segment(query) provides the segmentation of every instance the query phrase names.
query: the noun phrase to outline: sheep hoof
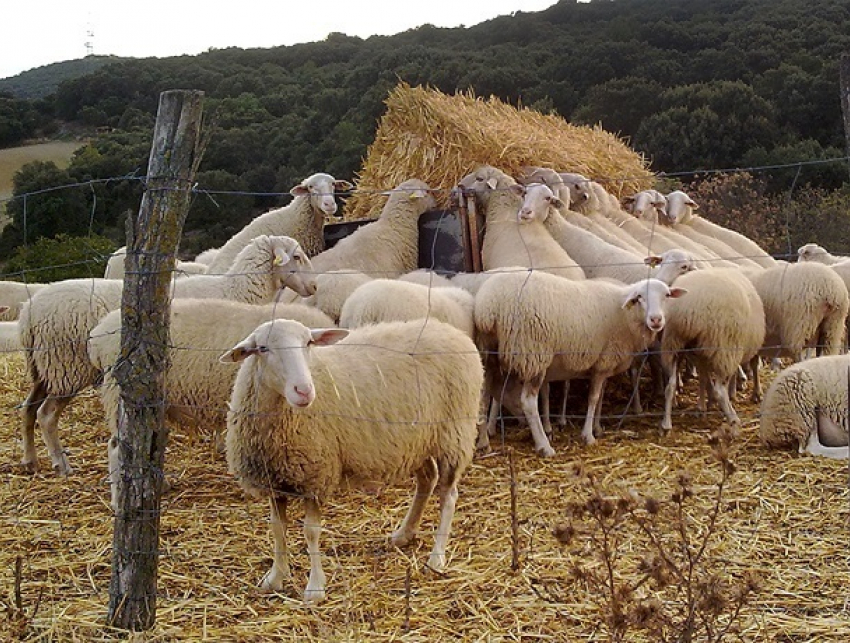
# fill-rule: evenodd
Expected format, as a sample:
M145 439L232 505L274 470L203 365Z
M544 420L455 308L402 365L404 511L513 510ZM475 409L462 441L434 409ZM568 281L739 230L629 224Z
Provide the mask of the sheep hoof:
M400 530L397 530L392 533L390 537L390 541L392 545L400 548L404 547L411 543L415 539L415 534L406 533Z
M282 575L276 572L275 568L271 568L266 574L261 581L259 586L261 591L265 593L277 593L283 591L284 584Z
M325 591L324 587L319 587L311 588L309 583L304 593L304 603L310 605L315 605L325 600Z
M30 461L26 460L22 460L21 465L25 473L29 474L33 474L37 473L38 469L38 464L37 460L32 460Z
M445 569L446 565L446 560L444 554L438 554L432 553L429 557L426 567L431 570L440 573Z
M53 464L53 469L56 475L60 477L66 477L70 476L73 472L73 468L69 464L67 460L63 454L61 461Z
M583 442L584 442L586 446L591 446L597 443L596 438L592 435L589 436L582 436Z
M550 445L543 445L536 448L536 453L541 457L547 458L555 456L555 449Z

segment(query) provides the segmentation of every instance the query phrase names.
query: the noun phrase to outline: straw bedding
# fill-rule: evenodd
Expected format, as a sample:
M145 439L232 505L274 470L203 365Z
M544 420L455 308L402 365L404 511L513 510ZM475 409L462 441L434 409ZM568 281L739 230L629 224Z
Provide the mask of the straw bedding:
M436 501L426 511L421 539L406 551L389 546L387 536L405 513L410 487L390 488L376 494L348 492L327 505L321 547L327 558L328 601L311 609L299 601L308 566L298 523L291 530L295 586L287 595L263 596L255 586L270 565L271 547L265 504L245 498L206 435L192 437L173 431L166 466L174 488L163 500L157 624L139 641L360 641L432 641L446 639L477 641L605 641L595 595L566 583L573 556L551 536L551 528L563 520L565 503L580 498L572 464L581 461L608 488L660 495L670 491L680 470L693 475L697 510L709 510L718 469L709 455L705 437L716 419L681 415L672 436L660 439L654 428L658 419L627 419L620 428L609 428L594 449L578 446L578 425L555 438L556 458L544 461L534 456L527 434L513 429L493 443L501 452L476 460L463 481L445 576L423 571L437 519ZM0 356L0 588L0 640L59 641L112 641L121 637L104 626L111 566L111 521L104 475L106 435L96 394L85 394L71 405L62 432L77 473L63 481L44 471L32 477L21 472L16 405L23 399L27 382L20 356ZM850 633L850 539L846 464L763 449L757 442L756 409L742 402L738 406L745 423L735 459L739 470L730 480L711 553L720 569L733 576L748 568L762 574L763 588L742 616L742 641L844 641ZM519 504L520 568L511 571L510 476L505 452L513 450ZM14 567L21 557L20 596L25 619L15 607ZM41 466L50 468L43 446L39 443ZM300 507L294 502L293 519L300 520Z
M361 170L355 179L356 191L347 201L344 211L345 219L358 219L376 215L386 199L379 192L391 189L410 178L420 178L437 191L438 206L447 207L450 191L458 181L480 164L490 164L513 176L518 175L523 166L543 166L566 172L578 172L601 183L617 197L652 187L653 177L643 157L631 149L618 137L598 127L574 126L556 115L545 115L530 109L513 107L494 98L482 99L468 93L449 95L433 90L400 83L386 99L386 110L379 123L374 141L369 148Z

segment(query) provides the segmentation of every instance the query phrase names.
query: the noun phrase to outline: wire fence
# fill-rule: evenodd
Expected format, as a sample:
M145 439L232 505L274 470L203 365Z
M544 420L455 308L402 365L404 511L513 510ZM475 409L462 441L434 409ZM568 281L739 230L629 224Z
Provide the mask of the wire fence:
M556 593L575 564L550 536L553 526L563 519L565 503L577 493L572 463L583 460L618 488L638 487L643 494L670 487L664 476L681 468L693 469L703 487L712 484L712 467L706 460L705 437L725 421L719 409L699 410L699 385L685 376L670 435L659 432L663 396L646 373L632 381L625 372L610 379L599 420L605 429L599 447L582 447L576 430L585 419L587 397L584 378L577 378L567 392L554 393L554 403L566 396L566 412L553 438L555 458L537 457L521 425L527 414L516 398L497 415L491 453L473 461L463 479L456 523L448 546L449 572L435 575L421 571L433 539L441 535L433 518L425 518L425 536L409 550L383 541L405 515L408 491L389 475L327 497L321 551L329 563L328 606L310 610L297 607L309 564L300 547L291 547L293 577L276 600L262 597L255 586L273 561L266 504L247 501L230 473L219 443L231 399L219 391L230 390L239 366L217 362L236 342L220 340L225 321L197 307L209 331L170 338L173 363L193 363L196 370L169 374L167 409L176 421L164 470L156 473L171 484L159 515L143 517L161 522L158 636L164 640L375 639L434 636L433 632L470 640L591 636L600 628L594 600L582 592L572 599ZM27 640L111 640L116 634L102 625L107 600L111 518L106 460L110 421L91 386L104 384L96 370L77 380L87 359L86 343L96 318L74 318L73 332L39 345L41 353L75 351L76 363L65 363L50 376L71 383L51 411L35 418L42 431L57 424L72 471L67 478L54 477L48 468L33 476L16 463L28 458L19 440L21 403L32 383L19 347L8 349L3 365L3 577L7 582L5 631ZM742 476L721 526L719 556L730 575L756 565L769 577L768 587L779 599L765 598L752 607L742 638L752 641L778 628L790 635L820 626L841 638L850 631L846 592L847 564L835 564L835 556L850 547L845 526L849 501L838 464L795 458L793 452L771 452L759 444L759 402L744 397L752 392L751 380L734 402L739 414ZM392 409L375 419L354 407L359 401L322 417L327 424L414 426L417 416L394 415ZM353 399L379 397L392 373L379 367L373 380L352 383L341 377L322 393L346 400L338 388L343 380L356 389ZM194 185L195 197L284 196L271 193L212 191ZM415 411L428 403L413 376L404 403ZM750 168L747 172L763 172L850 160L843 158ZM86 190L96 183L145 180L132 175L53 188L57 190ZM387 363L409 356L425 361L439 354L389 348L397 353ZM282 297L267 303L266 320L285 312L289 304ZM741 345L683 347L683 355L709 349L742 351ZM103 296L94 285L83 299L103 307ZM54 317L35 320L41 332L49 334ZM801 509L788 498L817 503L821 510ZM498 359L500 350L481 346L473 352ZM473 417L451 418L456 421L484 421L485 406ZM816 592L809 589L810 571L823 581ZM732 170L703 170L667 176L704 175ZM572 351L557 350L545 355L570 360ZM646 405L639 413L632 405L639 391ZM807 524L817 543L789 520ZM435 258L438 248L434 240L423 255ZM789 542L806 537L795 552L789 554ZM56 316L73 304L68 299L56 307ZM789 201L798 187L796 177L788 189ZM512 383L506 378L500 389L507 394ZM776 376L763 367L768 383ZM352 341L346 350L364 349ZM539 324L533 316L520 322ZM809 345L817 352L818 336Z

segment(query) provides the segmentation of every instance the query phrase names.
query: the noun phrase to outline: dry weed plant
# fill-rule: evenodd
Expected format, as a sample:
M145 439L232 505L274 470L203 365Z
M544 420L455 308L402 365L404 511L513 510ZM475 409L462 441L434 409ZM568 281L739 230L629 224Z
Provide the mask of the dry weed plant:
M680 473L668 498L643 496L634 491L613 495L605 495L597 476L579 464L575 471L588 497L584 500L570 503L566 508L566 520L553 529L554 537L569 550L576 562L570 571L567 583L581 586L597 599L602 624L612 642L632 640L630 633L641 631L652 640L663 643L720 642L739 633L742 610L759 591L760 580L754 573L746 572L735 577L724 568L725 562L712 556L710 545L718 536L718 516L723 507L724 488L736 469L730 455L733 432L724 427L714 433L709 441L720 470L719 480L705 493L713 493L708 514L698 515L693 506L694 490L690 474ZM548 601L556 598L550 585L535 590Z

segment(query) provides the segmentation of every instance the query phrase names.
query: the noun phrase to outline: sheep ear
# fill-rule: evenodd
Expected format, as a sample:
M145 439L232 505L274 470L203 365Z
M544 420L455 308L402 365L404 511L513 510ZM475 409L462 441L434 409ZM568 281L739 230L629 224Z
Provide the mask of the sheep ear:
M250 356L259 353L261 349L257 346L255 336L252 334L237 344L219 357L219 362L224 363L238 363Z
M628 195L623 198L623 203L627 205L634 203L635 199L635 195Z
M626 300L623 304L622 308L628 310L629 310L633 307L640 302L641 298L640 294L634 294Z
M555 196L554 196L550 202L551 205L556 208L563 208L565 204L564 203L561 199Z
M679 298L686 294L688 291L687 289L679 287L670 287L670 291L668 296L671 298Z
M414 200L427 198L428 194L427 190L421 189L417 189L412 191L411 191L408 197L409 200Z
M659 265L663 262L663 257L655 255L651 255L644 258L644 263L652 267L655 267Z
M290 261L291 255L281 248L275 246L274 251L273 266L280 266Z
M334 344L348 336L350 331L348 329L336 328L326 328L322 329L310 329L311 338L311 342L313 345L324 346Z
M496 178L495 179L494 177L487 180L486 184L491 190L495 190L498 186L498 182Z
M689 206L694 209L698 209L699 205L693 200L689 196L685 202L688 206Z
M334 187L335 191L348 191L354 188L353 184L345 180L338 180L340 179L334 181Z
M524 196L527 191L526 186L519 184L513 184L509 186L509 191L515 194L520 196ZM495 185L490 187L495 190Z
M0 314L4 313L8 311L10 307L8 306L0 306Z
M290 194L294 196L306 196L310 194L308 186L301 184L295 186L290 190Z

